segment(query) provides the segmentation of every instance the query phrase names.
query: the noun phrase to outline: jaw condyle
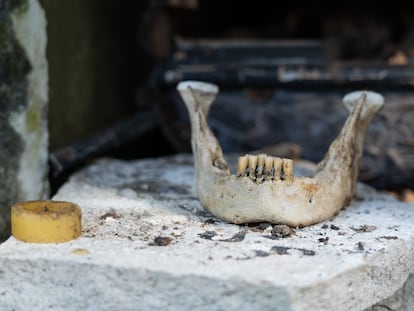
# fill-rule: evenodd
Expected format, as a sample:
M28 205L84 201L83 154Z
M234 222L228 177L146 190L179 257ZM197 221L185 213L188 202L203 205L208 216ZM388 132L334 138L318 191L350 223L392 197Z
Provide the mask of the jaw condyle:
M190 117L192 136L191 142L195 162L196 184L197 195L204 208L219 218L232 223L266 222L294 226L306 226L326 220L335 215L344 207L348 205L354 195L365 134L369 124L377 111L383 106L384 100L380 94L368 91L351 92L342 100L350 113L340 133L330 146L324 158L319 164L315 176L297 178L293 176L293 160L275 157L265 154L240 156L238 163L237 172L232 175L223 156L222 150L216 138L207 123L207 117L210 107L218 93L218 88L215 84L193 81L185 81L178 84L177 89L186 104Z

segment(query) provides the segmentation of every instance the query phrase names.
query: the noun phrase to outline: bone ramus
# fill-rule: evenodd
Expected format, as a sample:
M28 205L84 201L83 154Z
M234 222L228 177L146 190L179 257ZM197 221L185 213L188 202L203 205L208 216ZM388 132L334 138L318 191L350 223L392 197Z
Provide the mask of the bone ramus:
M293 165L291 161L265 155L240 157L238 172L231 174L218 141L208 125L206 119L210 107L218 93L218 88L215 84L193 81L180 82L177 88L187 107L190 116L192 135L191 143L195 162L196 184L197 195L203 207L217 217L231 223L267 222L292 226L306 226L326 220L334 216L351 201L354 196L360 161L363 149L363 143L367 128L375 114L383 106L384 100L380 94L368 91L353 92L344 96L343 101L350 113L339 135L332 143L313 177L304 177L298 178L291 176ZM285 177L282 170L286 170Z

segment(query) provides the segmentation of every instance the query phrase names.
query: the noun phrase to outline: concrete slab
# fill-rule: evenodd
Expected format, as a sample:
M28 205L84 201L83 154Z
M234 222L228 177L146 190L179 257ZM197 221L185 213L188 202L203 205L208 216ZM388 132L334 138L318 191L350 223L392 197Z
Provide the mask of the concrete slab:
M290 236L282 237L286 232L264 224L259 225L241 226L224 223L204 211L195 196L193 185L193 165L191 155L180 155L176 157L135 161L103 159L74 175L60 190L54 199L77 202L83 210L83 230L81 238L67 243L47 245L24 243L12 238L0 245L0 305L2 310L152 310L254 310L264 308L276 310L361 310L383 302L388 296L402 310L413 310L413 293L397 294L405 289L405 281L412 289L414 266L414 205L398 202L388 195L378 193L366 186L359 185L357 199L336 217L324 223L296 230Z

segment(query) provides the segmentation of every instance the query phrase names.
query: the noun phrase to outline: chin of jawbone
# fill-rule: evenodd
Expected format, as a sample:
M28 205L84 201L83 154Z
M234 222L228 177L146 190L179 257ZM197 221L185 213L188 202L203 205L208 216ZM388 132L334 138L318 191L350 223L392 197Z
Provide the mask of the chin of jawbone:
M231 174L217 139L209 127L206 120L210 107L218 93L218 88L215 84L193 81L185 81L178 84L177 89L186 105L190 117L192 136L191 143L195 162L196 184L197 195L203 207L217 217L228 222L239 224L244 223L265 222L295 226L305 226L324 221L334 216L351 201L354 196L363 144L367 128L375 114L383 107L384 99L380 94L368 91L360 91L349 93L343 98L343 102L350 113L340 133L330 146L324 158L319 164L314 177L293 177L293 161L263 154L240 156L236 174Z

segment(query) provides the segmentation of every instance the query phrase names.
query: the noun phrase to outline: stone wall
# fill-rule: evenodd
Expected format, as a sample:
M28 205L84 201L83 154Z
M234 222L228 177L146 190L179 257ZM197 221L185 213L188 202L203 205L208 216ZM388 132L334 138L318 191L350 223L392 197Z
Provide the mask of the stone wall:
M38 199L46 196L48 187L47 176L47 157L48 137L46 113L48 98L48 76L46 54L46 21L44 12L37 0L0 0L0 145L0 241L9 235L9 215L10 207L15 201Z

